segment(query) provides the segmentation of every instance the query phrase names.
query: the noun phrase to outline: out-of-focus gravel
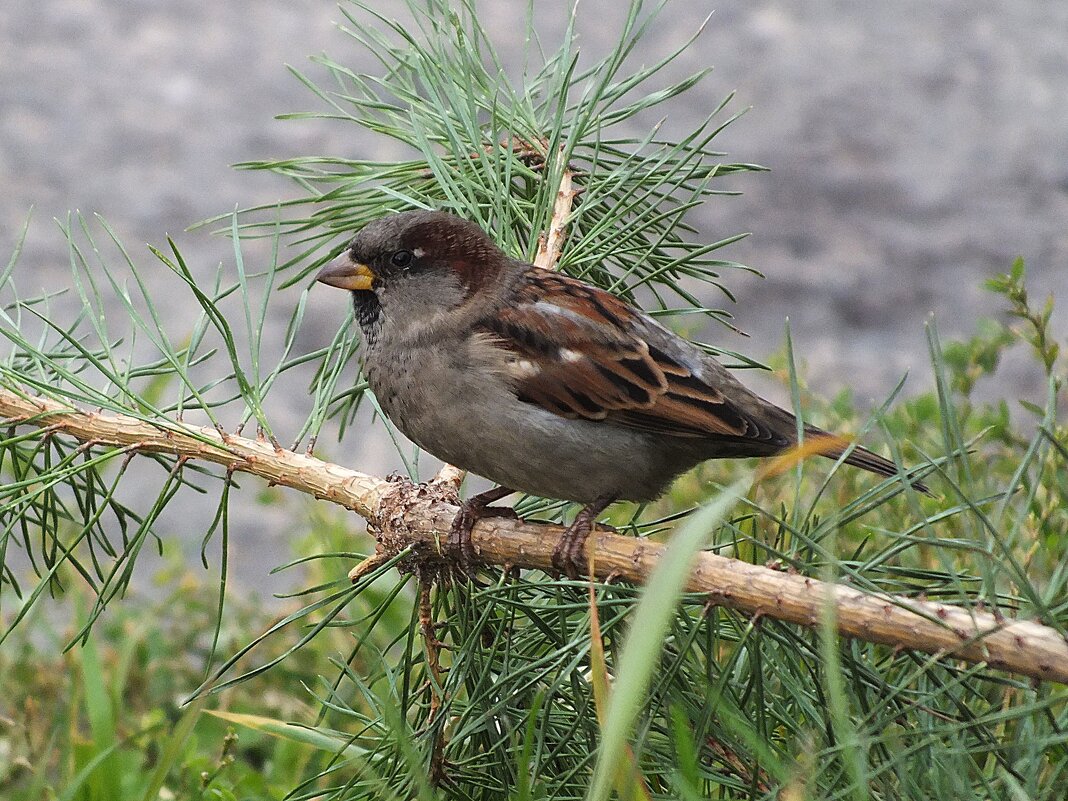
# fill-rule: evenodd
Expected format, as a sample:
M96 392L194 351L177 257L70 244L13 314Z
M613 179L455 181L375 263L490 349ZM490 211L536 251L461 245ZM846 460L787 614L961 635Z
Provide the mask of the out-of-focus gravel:
M998 308L979 284L1023 255L1036 297L1051 291L1068 300L1068 3L871 2L672 2L634 60L649 62L688 36L715 9L699 45L665 75L665 80L710 64L716 68L700 95L677 104L668 125L680 131L736 89L735 109L753 107L720 137L730 159L763 163L773 171L733 181L745 195L708 204L693 218L710 240L745 230L754 234L724 254L766 273L767 281L741 275L727 279L740 300L734 312L751 341L712 331L715 341L761 358L780 348L787 315L811 385L829 394L851 384L862 401L880 401L907 368L914 391L930 386L923 323L934 314L945 337L969 334L977 318ZM305 56L324 51L343 62L370 69L371 60L331 24L342 17L334 3L293 0L235 4L182 0L8 0L0 8L0 248L8 252L31 204L37 205L21 264L20 288L61 286L68 272L65 243L50 220L75 208L104 215L133 250L173 234L196 270L231 258L228 242L184 227L218 212L293 196L293 188L273 176L230 170L228 164L246 159L324 153L352 156L385 155L384 144L341 123L274 121L273 114L318 108L316 99L283 68L288 62L316 74ZM619 30L623 3L579 3L583 48L601 53ZM508 53L519 54L525 1L483 2L482 20ZM344 311L344 297L313 294L313 320L301 342L312 348L331 335ZM287 521L265 514L246 528L266 534L262 560L283 559ZM1041 394L1041 378L1024 363L1007 364L996 392ZM391 449L373 437L342 461L371 470L385 466ZM553 43L570 2L537 4L544 39ZM307 401L298 392L279 403L278 415L303 418ZM169 318L179 324L191 309L168 303ZM1059 335L1067 333L1063 309L1056 321Z

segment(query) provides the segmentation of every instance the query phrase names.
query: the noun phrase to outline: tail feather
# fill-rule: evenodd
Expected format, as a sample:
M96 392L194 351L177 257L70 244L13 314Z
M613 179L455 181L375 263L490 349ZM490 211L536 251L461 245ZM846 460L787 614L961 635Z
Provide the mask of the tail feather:
M900 472L894 463L863 447L814 427L806 427L806 434L821 441L820 454L831 459L839 459L852 445L852 450L845 459L845 463L885 477L898 477ZM911 485L918 491L928 495L933 495L928 487L921 481L910 481Z

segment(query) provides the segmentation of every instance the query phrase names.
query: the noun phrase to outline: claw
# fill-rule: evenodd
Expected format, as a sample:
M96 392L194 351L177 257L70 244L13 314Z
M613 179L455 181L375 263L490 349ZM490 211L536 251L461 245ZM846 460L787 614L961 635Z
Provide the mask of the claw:
M588 570L585 545L597 516L616 499L612 496L601 496L583 508L569 527L565 530L552 554L552 565L554 569L573 580ZM603 526L610 530L610 526Z
M460 566L468 577L474 577L479 559L471 539L472 528L480 519L488 517L516 517L516 513L511 508L490 507L489 504L515 492L507 487L499 487L479 494L461 502L460 508L451 525L449 537L449 545L458 550Z
M586 541L592 528L592 523L588 520L581 521L577 518L564 532L552 554L552 565L555 570L573 580L577 579L587 566L583 559Z

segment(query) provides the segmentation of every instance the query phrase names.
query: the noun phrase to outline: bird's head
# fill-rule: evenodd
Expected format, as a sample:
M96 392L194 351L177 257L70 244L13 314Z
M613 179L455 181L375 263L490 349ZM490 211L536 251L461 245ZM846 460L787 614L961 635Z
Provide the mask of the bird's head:
M442 312L462 304L499 276L509 259L476 224L444 212L418 210L389 215L371 222L358 232L341 254L318 273L316 280L327 285L351 291L362 327L377 323L380 315L398 309L407 315L428 305Z

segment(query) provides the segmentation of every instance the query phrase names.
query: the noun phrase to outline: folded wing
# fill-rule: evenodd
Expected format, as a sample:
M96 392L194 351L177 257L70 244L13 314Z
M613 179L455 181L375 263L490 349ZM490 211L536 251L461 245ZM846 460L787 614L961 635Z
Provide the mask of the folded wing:
M562 275L531 268L525 276L516 304L486 319L482 325L510 354L508 366L520 398L564 417L603 420L676 437L748 440L759 446L753 451L764 453L789 445L790 437L779 432L759 413L764 404L711 359L681 352L673 335L614 295Z

